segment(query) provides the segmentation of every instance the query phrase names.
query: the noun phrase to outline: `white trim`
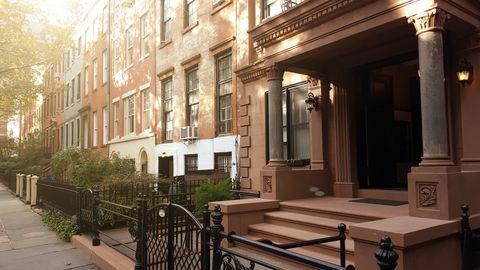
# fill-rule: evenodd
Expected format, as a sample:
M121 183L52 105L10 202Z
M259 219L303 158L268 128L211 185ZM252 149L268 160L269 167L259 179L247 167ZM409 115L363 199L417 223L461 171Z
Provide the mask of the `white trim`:
M119 138L120 137L116 137L109 141L108 144L114 144L129 141L138 140L148 138L155 136L155 134L151 132L145 133L145 132L138 135L131 134L125 135L126 136Z
M135 94L136 94L136 89L133 89L125 93L121 96L121 99L124 99L129 97Z
M112 104L117 102L120 101L121 98L119 97L115 97L117 98L112 99Z
M139 91L142 91L150 87L150 82L148 82L144 84L140 86L139 87Z

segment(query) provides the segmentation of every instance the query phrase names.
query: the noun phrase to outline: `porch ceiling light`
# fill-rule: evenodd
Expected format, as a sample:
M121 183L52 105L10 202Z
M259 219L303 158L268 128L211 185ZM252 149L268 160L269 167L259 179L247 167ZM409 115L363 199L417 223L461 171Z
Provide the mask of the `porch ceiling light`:
M310 112L314 109L317 111L319 107L318 97L317 97L311 92L309 92L308 95L307 99L305 101L307 110Z
M462 83L462 85L470 81L473 74L473 68L472 64L468 62L465 58L464 58L460 60L457 70L457 76L458 82Z

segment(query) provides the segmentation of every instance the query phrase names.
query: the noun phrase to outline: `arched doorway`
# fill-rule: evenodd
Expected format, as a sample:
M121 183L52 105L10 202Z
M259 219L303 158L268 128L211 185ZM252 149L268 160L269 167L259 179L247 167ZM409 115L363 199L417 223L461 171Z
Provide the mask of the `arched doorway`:
M141 172L144 173L148 173L148 157L145 151L142 151L140 156Z

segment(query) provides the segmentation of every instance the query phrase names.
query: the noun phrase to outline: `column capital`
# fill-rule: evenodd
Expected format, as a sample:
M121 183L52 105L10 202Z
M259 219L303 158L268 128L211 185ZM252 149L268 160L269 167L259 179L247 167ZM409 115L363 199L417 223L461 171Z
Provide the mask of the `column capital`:
M442 9L438 8L433 8L428 10L421 12L408 18L408 23L413 23L416 29L416 34L418 35L424 32L431 31L444 31L444 26L445 20L452 16Z
M267 80L283 80L284 69L278 65L276 64L273 65L266 68L266 74Z

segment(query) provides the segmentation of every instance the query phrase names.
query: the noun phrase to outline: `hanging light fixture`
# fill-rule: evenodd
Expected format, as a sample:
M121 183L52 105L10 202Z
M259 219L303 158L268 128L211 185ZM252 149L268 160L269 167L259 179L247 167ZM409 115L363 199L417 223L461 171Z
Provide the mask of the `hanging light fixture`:
M307 110L308 110L310 113L313 109L318 110L319 106L318 99L312 92L309 92L306 100L305 101Z
M473 74L473 68L472 64L468 62L465 58L464 58L460 60L457 70L457 78L460 83L464 84L470 81Z

